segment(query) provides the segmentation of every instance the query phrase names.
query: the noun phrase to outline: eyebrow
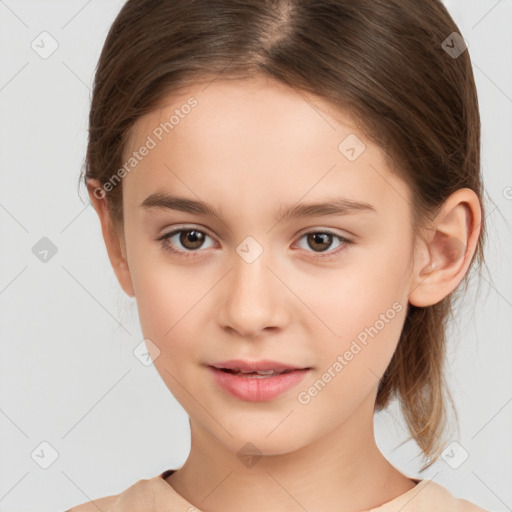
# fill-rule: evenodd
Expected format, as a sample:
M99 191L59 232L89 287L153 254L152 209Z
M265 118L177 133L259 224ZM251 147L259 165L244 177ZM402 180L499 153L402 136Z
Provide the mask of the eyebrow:
M338 215L345 215L360 212L369 212L378 213L376 207L366 202L360 202L340 197L335 197L316 203L300 203L293 205L286 205L277 210L276 217L282 221L292 218ZM212 206L205 202L167 194L163 193L155 193L148 196L139 206L146 210L157 209L168 209L208 216L222 220L220 213Z

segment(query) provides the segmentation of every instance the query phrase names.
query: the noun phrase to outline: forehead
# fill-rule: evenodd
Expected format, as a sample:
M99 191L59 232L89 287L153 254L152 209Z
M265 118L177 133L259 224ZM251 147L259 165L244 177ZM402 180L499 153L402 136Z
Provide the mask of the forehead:
M240 140L244 139L249 143L252 138L272 144L292 142L296 151L304 150L322 143L337 142L342 137L357 130L355 124L348 115L336 109L325 100L268 78L254 78L249 80L236 80L216 79L177 90L170 94L150 113L138 120L134 128L134 135L144 135L151 132L160 124L170 120L175 112L170 135L176 139L201 132L204 139L222 138L223 134L228 133Z
M368 200L373 199L376 204L395 201L399 196L407 202L408 189L390 169L383 151L364 136L348 114L337 109L324 100L271 79L233 80L216 79L179 90L165 98L161 105L137 121L125 153L125 160L151 138L155 145L126 178L135 186L127 187L139 201L152 192L169 190L185 192L219 198L231 192L240 200L256 196L261 200L284 199L288 202L299 201L302 196L319 197L336 189L347 197Z

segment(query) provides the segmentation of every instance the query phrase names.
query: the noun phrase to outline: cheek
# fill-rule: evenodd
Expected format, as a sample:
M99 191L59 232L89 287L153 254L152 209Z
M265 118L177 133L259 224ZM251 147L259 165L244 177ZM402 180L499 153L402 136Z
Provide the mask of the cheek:
M396 255L385 259L381 256L375 257L356 254L351 260L347 259L347 264L338 268L325 269L309 274L304 273L293 279L293 290L305 305L305 316L310 324L314 323L318 333L328 336L345 338L349 335L353 336L379 320L382 314L393 319L398 310L405 309L407 302L407 274L404 270L408 262L403 256L400 260ZM401 306L393 305L398 302Z
M197 376L191 372L197 371L195 363L202 363L199 349L206 342L201 339L203 331L200 326L205 322L199 317L204 314L202 297L206 295L211 288L211 280L194 278L179 268L168 265L152 266L139 269L136 279L138 286L137 305L141 329L145 338L149 338L159 349L159 355L154 361L154 365L163 380L176 399L185 407L190 398L185 389L195 395L194 381Z
M324 328L325 335L313 335L317 357L316 366L317 370L311 377L297 392L297 400L311 416L324 415L327 427L345 421L377 387L396 349L406 314L406 307L401 301L377 300L376 293L356 296L348 294L333 307L331 302L324 305L324 319L336 333L336 337Z
M304 316L309 338L315 343L314 349L318 357L320 371L332 367L340 355L343 359L343 379L348 378L352 381L362 380L361 385L371 384L383 374L396 348L407 312L406 260L407 251L391 254L384 259L382 250L377 257L371 255L357 259L357 263L340 269L302 277L296 282L301 284L294 290L307 306Z
M137 305L140 324L144 338L148 338L157 346L160 351L158 358L154 361L155 366L165 381L169 381L170 377L164 370L174 375L179 367L179 361L188 361L192 362L195 358L194 350L200 333L196 330L199 323L198 315L201 311L201 297L208 292L208 281L199 281L187 278L187 274L179 271L179 267L173 267L166 265L155 265L145 266L141 261L134 278L135 284Z
M381 247L360 249L337 268L321 268L311 271L311 266L290 266L281 273L284 281L289 283L300 301L296 301L286 293L283 294L283 307L295 312L292 321L301 325L320 366L327 367L335 362L338 355L346 355L355 362L349 365L371 368L378 374L384 371L396 347L405 316L407 300L404 269L407 265L407 251L405 246L390 249L388 244ZM134 284L141 327L145 338L151 339L161 350L161 364L172 367L177 360L194 360L194 350L201 346L201 325L212 321L211 315L216 309L210 304L217 291L211 290L224 272L211 266L190 266L171 263L161 251L145 247L141 244L133 244L130 256L130 268Z

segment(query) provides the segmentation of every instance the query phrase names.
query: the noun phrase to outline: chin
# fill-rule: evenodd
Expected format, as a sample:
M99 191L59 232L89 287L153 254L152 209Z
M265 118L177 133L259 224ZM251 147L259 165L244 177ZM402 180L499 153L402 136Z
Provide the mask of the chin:
M289 425L286 427L283 425L276 427L279 422L273 422L272 426L245 428L227 429L231 436L222 429L215 428L215 432L214 436L218 441L235 454L238 458L248 455L256 457L263 456L270 456L283 455L297 451L304 447L307 443L307 437L305 432L301 431L293 432Z

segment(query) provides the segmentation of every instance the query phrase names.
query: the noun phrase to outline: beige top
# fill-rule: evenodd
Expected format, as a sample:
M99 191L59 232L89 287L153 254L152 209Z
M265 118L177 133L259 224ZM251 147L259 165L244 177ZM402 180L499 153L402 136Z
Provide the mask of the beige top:
M153 478L140 480L119 494L102 498L76 506L66 512L116 512L201 512L175 491L164 479L176 470L168 470ZM489 512L468 501L455 498L449 491L439 484L429 479L421 480L410 478L418 484L410 490L388 502L367 512L430 512L434 511L439 512Z

